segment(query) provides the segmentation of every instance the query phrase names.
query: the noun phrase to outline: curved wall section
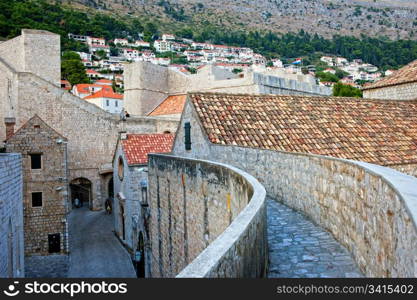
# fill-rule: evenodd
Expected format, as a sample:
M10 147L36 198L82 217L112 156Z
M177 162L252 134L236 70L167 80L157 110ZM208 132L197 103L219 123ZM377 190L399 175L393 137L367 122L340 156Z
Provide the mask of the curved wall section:
M152 277L222 277L261 277L265 274L268 254L267 250L266 213L265 190L255 178L239 169L219 163L164 155L150 154L149 159L149 203L151 210L150 230L152 253Z
M389 168L360 162L315 155L281 152L240 147L211 145L207 149L198 153L206 153L212 160L227 163L247 171L261 182L266 188L268 195L305 214L317 224L331 232L338 241L347 247L363 272L370 277L417 277L417 186L417 179Z

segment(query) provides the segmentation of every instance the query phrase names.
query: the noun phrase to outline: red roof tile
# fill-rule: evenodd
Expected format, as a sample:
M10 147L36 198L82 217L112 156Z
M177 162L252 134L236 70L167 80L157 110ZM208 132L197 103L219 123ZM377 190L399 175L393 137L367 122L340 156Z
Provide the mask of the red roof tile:
M171 152L173 144L174 138L173 134L128 134L126 139L121 141L123 150L127 158L129 166L130 165L147 164L147 155L150 153L166 153Z
M417 81L417 59L409 64L400 69L396 71L392 74L373 83L365 85L363 88L363 90L379 88L389 86L403 84Z
M92 87L100 88L108 91L112 91L112 87L110 86L103 85L97 84L79 84L75 85L76 88L78 93L85 94L91 93L90 92L89 88Z
M205 132L212 143L224 145L235 145L275 150L318 154L362 161L384 165L406 164L417 163L417 101L394 101L336 97L277 96L273 95L243 95L196 93L192 93L188 95L195 108Z
M172 95L174 96L169 96L150 113L149 112L148 116L159 116L164 115L181 114L183 110L185 103L186 99L186 95Z
M87 99L102 98L121 99L121 100L123 99L123 95L121 94L115 93L111 90L109 90L104 88L99 91L91 95L84 98L84 99L89 100Z

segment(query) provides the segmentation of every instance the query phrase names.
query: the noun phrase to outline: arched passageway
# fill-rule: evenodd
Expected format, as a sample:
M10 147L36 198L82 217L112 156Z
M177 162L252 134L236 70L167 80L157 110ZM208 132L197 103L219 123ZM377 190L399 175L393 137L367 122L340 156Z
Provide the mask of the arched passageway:
M137 249L135 254L135 258L137 277L140 278L144 278L145 276L145 253L144 240L142 232L139 233Z
M85 178L76 178L70 182L71 200L72 205L73 207L75 203L75 199L79 199L82 206L86 206L90 208L92 207L92 185L91 181Z
M111 177L108 183L107 192L108 190L108 198L113 199L114 197L114 184L113 177Z

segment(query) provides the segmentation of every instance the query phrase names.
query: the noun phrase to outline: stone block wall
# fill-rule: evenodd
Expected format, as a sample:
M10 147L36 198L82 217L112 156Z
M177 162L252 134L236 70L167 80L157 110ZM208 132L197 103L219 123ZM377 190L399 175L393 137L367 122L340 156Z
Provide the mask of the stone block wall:
M412 176L417 177L417 164L407 164L403 165L394 165L389 167L392 168L401 172Z
M147 179L146 165L140 166L128 166L127 159L122 150L121 143L119 143L115 153L115 157L113 165L114 194L115 192L114 205L115 227L116 233L128 249L131 254L133 254L137 246L139 233L141 232L146 240L147 236L144 226L143 221L142 209L140 204L143 199L142 196L146 197L146 190L143 195L140 183L142 179ZM124 209L125 238L123 238L122 229L123 225L121 223L123 219L121 215L121 205ZM119 177L119 162L123 163L123 176ZM120 195L124 195L122 200Z
M24 243L23 220L23 197L22 190L23 182L21 160L20 154L8 154L0 153L0 278L11 277L24 277Z
M282 77L273 76L269 76L249 71L242 73L243 78L232 77L226 80L224 75L220 76L217 73L225 70L215 69L211 66L207 66L198 73L187 76L161 66L157 66L150 63L142 62L138 62L127 65L125 71L125 108L130 114L137 115L144 115L149 112L162 102L169 94L181 94L192 91L205 92L212 92L235 93L258 94L309 95L331 95L331 89L327 87L322 87L315 84L295 80Z
M5 139L5 129L4 118L13 116L16 120L15 130L20 127L37 113L43 120L53 128L68 138L68 159L69 181L82 177L92 182L92 209L101 209L107 196L101 187L105 184L107 177L102 175L101 168L107 164L111 164L119 131L124 130L133 133L151 133L169 131L174 133L179 121L163 120L152 118L131 118L125 122L121 122L118 116L114 116L87 102L61 89L60 85L56 83L56 78L60 79L59 35L52 34L44 31L23 30L21 36L0 44L0 145Z
M24 216L25 250L26 255L49 255L48 234L60 234L60 252L65 254L68 250L68 239L67 216L70 205L68 199L68 177L66 157L67 157L67 151L66 140L60 135L44 123L39 117L36 116L31 119L10 138L7 140L6 148L8 152L12 152L21 153L22 157L23 181L23 200ZM31 169L31 159L30 154L41 154L41 169ZM42 205L33 207L32 203L32 192L42 192ZM61 140L60 144L57 140Z
M294 209L302 212L317 224L331 232L337 240L349 250L363 272L369 277L417 277L417 255L415 251L417 244L417 212L415 204L417 200L417 179L389 168L364 163L314 155L281 152L242 147L216 145L209 143L206 136L202 131L195 113L189 103L187 103L176 137L172 154L176 155L221 162L235 166L251 174L263 184L270 196ZM184 150L184 122L191 122L191 134L192 150Z
M175 277L179 272L181 277L258 277L265 274L267 253L266 222L265 191L253 177L237 169L207 161L198 161L164 155L149 155L149 201L151 213L150 231L152 251L152 277Z
M401 100L413 100L417 99L417 82L411 82L413 83L408 83L391 86L384 87L372 89L368 89L363 91L363 98L378 99Z

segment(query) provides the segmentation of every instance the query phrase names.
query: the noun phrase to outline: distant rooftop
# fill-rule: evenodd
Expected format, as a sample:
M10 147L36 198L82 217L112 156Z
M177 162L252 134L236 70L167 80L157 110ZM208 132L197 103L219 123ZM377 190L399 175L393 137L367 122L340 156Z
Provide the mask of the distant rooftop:
M183 110L185 103L186 99L186 95L185 94L183 95L175 95L169 96L150 113L149 112L148 116L157 116L166 115L181 114Z
M378 88L402 84L414 82L417 82L417 59L409 64L391 74L391 75L381 79L373 83L365 85L363 88L363 90L373 89Z

